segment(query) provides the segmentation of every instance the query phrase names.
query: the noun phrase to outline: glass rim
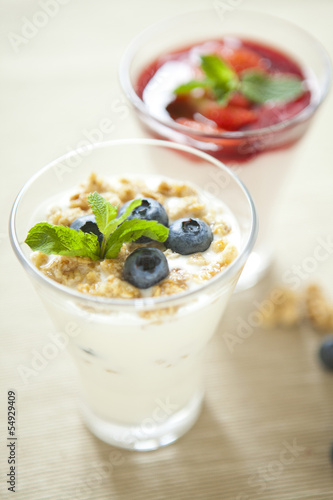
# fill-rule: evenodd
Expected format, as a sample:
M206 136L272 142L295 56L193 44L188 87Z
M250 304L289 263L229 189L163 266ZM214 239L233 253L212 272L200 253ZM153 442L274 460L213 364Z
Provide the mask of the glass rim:
M141 47L143 42L147 41L150 36L160 31L162 27L167 26L172 22L183 17L188 21L188 16L192 14L201 14L205 13L216 12L216 8L198 9L189 11L176 16L172 16L152 24L135 36L127 47L120 62L118 74L121 85L126 95L135 108L141 113L152 119L159 124L180 133L200 139L239 139L252 138L258 135L267 135L287 129L305 121L316 111L327 95L332 81L332 65L328 54L324 46L310 33L296 24L281 17L248 9L241 9L241 13L252 16L278 21L291 27L295 30L303 33L317 48L318 52L321 56L324 68L326 67L325 79L320 89L320 94L315 101L310 101L309 104L293 117L273 125L257 129L242 131L227 131L215 134L211 132L198 131L185 126L172 120L162 119L151 114L147 109L143 101L138 95L131 82L130 75L130 69L133 58Z
M99 142L73 150L48 163L29 178L19 192L13 204L9 221L9 231L10 241L15 254L25 270L36 278L39 283L72 299L77 299L89 305L110 306L121 308L139 310L150 309L157 306L170 306L196 296L220 283L223 284L236 275L244 265L254 245L258 230L258 221L256 209L252 198L247 189L234 173L220 161L194 148L169 141L133 138L134 139L122 139ZM225 172L228 176L232 178L241 189L249 205L251 216L251 226L248 238L244 245L243 249L232 263L223 271L209 280L204 284L195 289L164 297L149 297L129 299L123 299L86 295L74 289L58 283L42 274L22 250L16 231L16 219L21 200L35 181L48 170L72 155L78 153L84 149L84 152L120 145L141 145L163 147L192 154L209 162Z

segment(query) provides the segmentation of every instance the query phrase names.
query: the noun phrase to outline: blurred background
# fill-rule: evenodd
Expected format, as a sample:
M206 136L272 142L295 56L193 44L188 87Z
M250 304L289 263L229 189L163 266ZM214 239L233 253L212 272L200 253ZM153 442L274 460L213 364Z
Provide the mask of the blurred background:
M258 328L232 352L226 348L222 332L236 330L241 318L246 318L253 309L255 300L262 300L267 290L280 282L284 272L298 266L304 271L304 286L311 281L319 282L333 302L333 251L309 273L303 269L305 260L313 255L319 238L332 239L333 181L331 152L332 136L332 92L317 115L276 209L277 221L275 239L276 256L274 272L265 286L233 300L223 324L208 351L206 366L207 400L203 414L192 431L178 442L163 450L144 454L118 451L100 442L85 429L76 410L75 369L63 351L25 383L19 375L18 366L30 366L35 352L40 352L46 341L46 335L54 329L10 247L7 231L10 208L18 191L29 177L45 164L79 145L82 140L94 141L144 136L118 82L118 64L130 40L146 27L162 18L205 7L246 8L274 14L293 22L311 33L333 54L333 2L329 0L221 0L217 2L200 0L128 0L120 2L112 0L0 0L1 130L1 200L0 223L1 286L0 413L1 429L5 428L7 390L14 387L18 392L19 474L16 498L27 500L119 499L130 500L169 499L264 500L299 499L327 500L333 497L333 483L329 452L333 436L333 377L321 368L317 360L317 353L322 337L307 324L291 329L276 328L269 331ZM0 440L0 471L7 471L4 441ZM0 498L9 498L3 472L0 478ZM110 119L109 133L100 132L100 123ZM280 461L284 450L289 450L289 464Z

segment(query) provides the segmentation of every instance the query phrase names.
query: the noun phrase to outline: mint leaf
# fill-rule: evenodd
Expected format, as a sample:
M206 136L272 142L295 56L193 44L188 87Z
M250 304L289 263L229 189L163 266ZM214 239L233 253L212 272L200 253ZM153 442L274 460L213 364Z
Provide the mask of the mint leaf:
M302 81L297 76L275 75L271 75L261 72L250 70L243 72L240 88L241 93L253 102L261 104L267 102L267 101L286 102L293 100L301 95L303 91Z
M137 199L132 201L125 211L120 217L115 219L109 223L107 232L104 236L103 234L103 239L101 247L101 255L104 259L106 252L107 248L107 244L110 236L116 229L117 227L121 225L130 214L137 206L141 205L142 201L141 199Z
M133 200L122 215L116 219L117 207L113 206L98 193L95 192L89 195L88 200L95 216L97 225L104 238L100 246L98 237L94 234L79 231L60 225L53 225L44 222L36 224L29 232L25 241L33 251L39 251L48 255L63 255L75 257L88 257L94 260L117 257L123 243L133 241L143 236L162 242L168 237L169 229L155 221L149 221L138 219L126 220L133 210L143 203L141 199Z
M206 78L202 80L193 80L187 83L181 85L174 90L176 94L185 94L196 88L205 88L213 93L218 104L225 107L234 91L238 91L253 103L263 104L269 101L282 102L286 102L291 101L299 97L304 92L302 80L296 76L288 75L273 75L260 71L250 69L242 72L240 80L236 72L221 58L213 54L201 55L201 68L205 74Z
M177 95L181 95L186 94L192 91L193 89L198 88L210 88L210 84L209 81L205 80L193 80L185 84L183 84L177 87L174 91Z
M97 236L93 234L75 230L68 227L41 222L31 228L25 241L33 251L39 251L48 255L55 254L60 255L80 257L87 257L97 261L100 257L99 253L100 249Z
M187 94L196 88L204 88L212 91L216 98L217 102L221 105L227 104L232 92L238 88L239 80L235 71L224 61L219 57L213 54L211 55L201 55L201 68L207 77L202 80L193 80L177 87L174 91L177 95Z
M124 213L117 219L117 226L121 224L132 212L134 209L142 204L142 200L140 199L136 199L132 201L126 209Z
M133 200L122 215L122 216L116 219L117 211L117 207L114 206L98 193L94 192L88 196L88 201L95 216L98 228L103 235L101 246L100 254L103 259L107 249L107 244L110 236L116 229L130 214L137 206L141 205L142 201L141 199ZM119 249L120 251L121 245Z
M223 106L227 104L233 91L237 90L239 85L239 80L237 74L226 62L216 55L203 55L201 58L201 67L210 83L210 87L219 105Z
M142 236L146 236L157 241L163 242L168 238L169 229L155 221L149 221L138 219L134 219L130 220L125 220L113 233L107 243L105 257L108 259L117 257L123 243L134 241Z
M234 90L231 90L227 91L216 86L214 87L213 88L213 93L215 94L216 102L221 106L226 106L228 103L231 96L234 92Z
M223 88L227 91L234 89L238 82L238 77L235 71L224 61L219 57L215 55L202 55L201 58L201 67L204 72L213 85L218 87Z
M98 228L103 235L107 237L111 234L110 227L111 222L116 218L117 212L117 207L113 205L97 192L89 194L88 201L90 205L95 216Z

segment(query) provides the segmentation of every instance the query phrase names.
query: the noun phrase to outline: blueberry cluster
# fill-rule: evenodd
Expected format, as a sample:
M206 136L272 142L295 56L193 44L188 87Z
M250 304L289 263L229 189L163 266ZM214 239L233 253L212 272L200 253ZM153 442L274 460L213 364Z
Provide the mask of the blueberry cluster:
M140 289L146 289L158 283L169 275L169 270L168 263L164 253L155 248L143 247L134 251L126 260L124 266L123 275L124 279ZM186 255L198 252L203 252L208 249L213 240L213 235L209 226L202 220L195 218L181 218L172 223L169 228L169 234L165 244L169 248L173 251L182 255ZM168 215L163 205L156 200L151 198L144 198L139 206L134 209L127 219L141 219L151 221L156 221L164 226L168 227L169 223ZM96 234L100 240L103 236L98 229L94 215L88 215L77 218L70 226L73 229ZM119 211L118 217L122 215L133 199L123 205ZM153 240L147 237L143 236L136 241L143 244Z

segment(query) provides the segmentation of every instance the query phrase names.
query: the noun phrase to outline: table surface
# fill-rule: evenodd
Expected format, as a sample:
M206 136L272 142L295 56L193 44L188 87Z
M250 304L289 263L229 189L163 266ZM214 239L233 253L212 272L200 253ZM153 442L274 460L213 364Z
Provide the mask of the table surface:
M301 288L309 281L318 281L333 298L333 261L332 254L309 271L306 260L314 254L318 238L332 238L333 184L331 152L332 95L328 97L308 135L276 209L275 268L260 288L233 298L223 321L207 349L205 372L207 392L203 411L195 427L175 444L155 452L138 453L114 449L92 436L82 423L76 407L76 375L71 361L64 351L50 361L24 384L18 372L18 366L30 366L36 351L41 352L53 327L29 281L10 248L7 231L10 207L20 187L38 169L51 160L72 149L105 118L111 119L115 128L102 139L144 136L118 84L117 65L129 40L148 25L169 15L207 6L204 0L171 0L160 2L149 0L119 2L103 0L58 0L45 24L23 41L20 36L48 0L2 0L0 7L1 31L1 104L2 170L0 226L1 278L0 421L0 498L12 498L5 483L8 469L5 438L7 389L14 387L18 395L18 474L16 499L33 500L115 499L134 500L170 499L209 500L263 500L331 499L333 495L333 477L329 454L333 436L333 375L319 367L317 352L322 336L305 323L297 328L265 330L256 327L231 353L226 344L224 332L238 332L240 321L249 317L268 289L281 281L284 272L297 266L303 273ZM333 53L333 3L329 0L224 1L218 3L226 8L252 8L281 15L310 31ZM128 111L122 116L115 111L124 102Z

